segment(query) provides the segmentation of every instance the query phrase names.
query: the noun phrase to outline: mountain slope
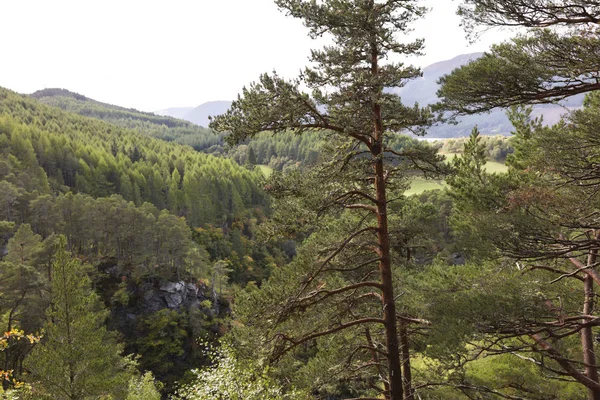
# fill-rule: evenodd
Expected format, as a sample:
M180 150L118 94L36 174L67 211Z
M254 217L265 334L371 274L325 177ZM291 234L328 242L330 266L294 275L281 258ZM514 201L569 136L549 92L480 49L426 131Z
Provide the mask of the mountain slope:
M434 103L438 100L436 93L438 89L437 80L457 68L481 57L484 53L473 53L458 56L452 59L439 62L431 65L423 69L423 77L409 82L403 87L391 89L391 91L400 94L405 104L411 105L416 102L422 105L428 105ZM497 109L489 113L462 117L458 125L441 125L430 128L427 136L435 138L447 138L468 136L474 126L477 125L483 134L509 134L513 128L504 110ZM537 117L542 116L547 124L557 123L561 116L573 108L582 107L584 95L578 95L558 104L541 105L534 107L533 116Z
M202 226L224 223L254 212L267 204L268 199L261 189L262 174L241 167L231 160L197 152L189 147L154 139L141 134L135 129L128 129L93 118L83 117L42 103L31 98L0 88L0 121L7 131L15 132L14 138L22 138L32 144L24 147L31 147L38 164L42 167L54 192L76 192L89 194L95 197L103 197L118 194L138 205L148 201L160 209L167 208L174 214L186 217L191 226Z
M210 101L202 104L194 108L190 107L176 107L157 111L156 114L182 119L202 127L208 127L209 122L209 116L216 116L225 113L230 107L232 103L231 101Z
M452 59L438 62L424 68L422 77L408 82L404 87L388 89L390 91L401 95L404 103L412 106L415 102L421 105L428 105L437 102L438 79L465 64L482 56L484 53L472 53L458 56ZM458 125L443 125L431 127L427 136L434 138L447 138L468 136L475 125L479 127L480 131L485 134L507 134L511 132L512 126L506 116L505 110L495 110L487 114L462 117ZM162 110L160 114L181 118L202 126L208 126L208 116L221 114L227 111L232 102L227 101L217 101L203 104L189 111L182 113L183 108L177 108ZM583 95L578 95L566 100L557 105L546 105L534 107L533 117L543 116L546 123L551 124L556 123L560 117L571 109L581 107L583 102Z
M170 116L174 118L181 119L185 120L184 116L195 108L191 107L173 107L167 109L155 111L155 114L163 116Z
M208 127L209 121L208 116L216 116L225 113L230 107L232 103L231 101L211 101L203 104L193 109L184 115L182 118L193 123L204 127Z
M216 135L211 131L184 120L140 111L103 103L64 89L44 89L29 95L33 98L41 102L64 110L73 113L102 120L122 127L136 130L145 135L168 141L174 141L181 144L193 146L196 150L210 153L221 150L223 142L223 135Z

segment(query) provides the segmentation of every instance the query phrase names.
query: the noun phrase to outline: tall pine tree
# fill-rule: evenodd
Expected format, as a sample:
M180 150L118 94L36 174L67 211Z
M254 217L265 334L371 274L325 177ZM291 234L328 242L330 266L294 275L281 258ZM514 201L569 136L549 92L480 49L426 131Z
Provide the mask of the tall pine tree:
M410 128L417 133L429 122L429 114L423 109L403 105L398 95L383 91L387 87L398 87L421 74L419 69L388 61L390 57L418 54L423 46L422 40L402 44L395 36L408 32L410 23L425 13L417 1L333 0L325 1L277 0L276 4L289 15L303 20L312 38L327 36L333 44L311 52L312 67L306 68L297 80L288 81L275 74L265 74L243 91L227 113L214 119L211 126L217 130L230 132L229 141L233 143L250 138L262 131L281 132L290 130L298 134L320 130L329 144L328 166L313 174L311 182L287 182L287 193L300 193L304 188L314 200L316 188L319 200L312 204L322 218L317 222L323 229L323 238L335 232L338 237L329 237L330 241L315 239L321 248L314 252L308 250L304 271L282 304L280 316L275 317L275 354L279 355L319 338L359 331L365 341L349 353L373 355L373 376L381 376L380 389L388 400L414 399L408 355L408 339L404 342L401 356L392 254L392 247L407 250L402 235L391 238L388 213L391 193L405 188L407 171L422 170L438 172L435 152L420 146L398 150L387 147L390 137ZM284 322L298 318L306 309L322 310L318 323L314 320L302 329L284 330ZM382 351L376 348L365 331L374 333L384 343ZM344 220L328 232L324 225L335 221L336 215ZM313 91L309 94L301 91L301 85ZM360 301L368 304L359 307Z
M123 398L131 374L127 371L131 363L121 356L122 346L118 344L115 335L107 330L104 324L108 314L101 304L98 297L92 290L86 266L72 257L65 249L65 239L62 237L52 269L51 293L52 302L46 313L47 320L45 325L43 341L35 348L26 360L26 367L30 372L29 379L38 398L78 400L114 395L118 398Z

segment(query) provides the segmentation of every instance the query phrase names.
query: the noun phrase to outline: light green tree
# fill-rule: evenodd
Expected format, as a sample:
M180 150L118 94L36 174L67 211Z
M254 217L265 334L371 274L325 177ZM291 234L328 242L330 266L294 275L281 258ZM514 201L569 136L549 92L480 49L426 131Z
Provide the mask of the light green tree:
M139 377L132 377L129 383L127 395L126 400L161 400L161 395L158 390L157 385L151 372L147 372Z
M131 374L132 361L121 356L122 347L117 341L115 335L107 330L104 324L108 313L101 305L97 295L92 291L87 267L78 260L73 258L65 249L65 239L61 238L53 267L51 287L52 302L46 313L46 322L44 326L44 339L25 360L26 367L30 372L28 379L34 389L37 398L78 400L95 399L112 395L118 398L124 397Z
M257 362L242 361L236 358L234 350L228 345L224 345L218 350L211 350L208 354L212 360L214 366L192 371L195 377L191 384L182 385L176 392L176 399L183 400L206 400L210 399L219 400L308 400L313 398L306 394L295 391L285 392L278 384L276 380L269 376L268 372L259 367Z

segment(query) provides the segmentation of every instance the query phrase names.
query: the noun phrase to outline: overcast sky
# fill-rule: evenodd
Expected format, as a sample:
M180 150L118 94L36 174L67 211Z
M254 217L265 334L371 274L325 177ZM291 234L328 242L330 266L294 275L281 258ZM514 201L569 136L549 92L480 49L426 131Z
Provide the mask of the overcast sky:
M287 17L279 11L271 0L0 0L0 86L24 93L51 87L65 88L103 102L150 111L179 106L196 106L207 101L233 99L244 85L256 79L260 73L275 70L282 76L293 78L307 62L309 48L316 46L306 35L306 31L300 21ZM487 50L492 43L504 40L510 36L509 32L489 32L476 44L469 46L455 13L458 1L444 0L423 0L433 10L415 26L415 35L426 39L426 56L412 61L415 65L424 66L462 54Z

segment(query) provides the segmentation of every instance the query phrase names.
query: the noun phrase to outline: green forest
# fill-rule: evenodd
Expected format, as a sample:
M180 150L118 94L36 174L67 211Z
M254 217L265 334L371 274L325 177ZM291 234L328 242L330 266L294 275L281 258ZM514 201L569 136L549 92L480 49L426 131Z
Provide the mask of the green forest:
M519 27L517 35L439 80L438 103L429 106L405 105L393 90L422 75L420 69L397 61L424 52L425 42L410 35L414 24L427 20L427 8L418 0L275 0L272 6L303 23L310 39L328 39L326 47L313 50L298 79L267 72L245 86L226 114L212 117L210 127L100 102L64 89L43 89L26 96L0 87L0 331L1 399L136 400L600 400L600 364L595 353L600 344L600 315L596 309L600 287L600 27L600 0L461 0L458 10L465 31L473 38L490 28ZM421 140L431 127L455 123L458 117L503 109L514 127L510 136L482 136L475 125L469 137L440 141ZM552 126L533 116L533 105L555 103L585 93L584 106L567 113Z

